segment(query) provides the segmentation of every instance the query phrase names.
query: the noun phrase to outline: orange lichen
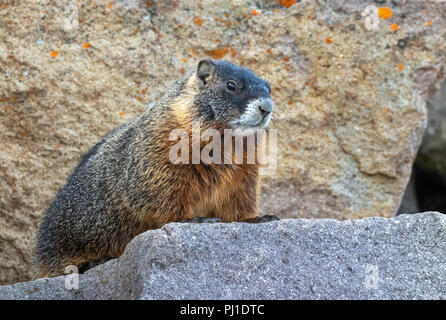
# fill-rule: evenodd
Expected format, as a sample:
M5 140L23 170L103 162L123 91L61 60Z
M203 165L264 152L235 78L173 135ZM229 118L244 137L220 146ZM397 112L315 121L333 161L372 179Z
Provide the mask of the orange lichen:
M315 89L316 87L315 81L313 81L315 80L311 81L310 85L312 89Z
M311 19L311 15L309 15L308 14L307 19Z
M269 48L267 48L266 51L268 54L272 52L273 51Z
M296 3L296 0L281 0L281 5L284 7L290 7Z
M227 21L226 24L229 28L232 24L232 22L231 21Z
M127 114L123 112L119 112L119 115L122 116L126 115Z
M293 103L290 99L288 102L288 105L291 105Z
M184 58L181 60L185 63L188 61L186 60L188 59Z
M199 26L201 26L203 22L203 19L199 17L198 17L194 19L194 23Z
M246 19L247 18L247 14L245 12L242 16L243 19Z
M290 58L289 60L289 57L284 57L284 61L287 62L289 62Z
M138 95L137 100L141 102L143 99L143 98L139 96Z
M431 26L431 21L427 21L426 25L429 26Z
M220 59L224 57L229 51L228 47L223 49L216 49L204 52L208 55L215 59Z
M61 147L61 145L59 143L56 147L56 149L60 149Z
M147 1L145 2L148 7L151 7L152 5L152 1Z
M11 111L11 107L10 106L6 106L5 108L5 112L9 111L10 109Z
M54 50L52 51L51 52L51 57L54 58L58 56L58 51Z
M255 16L259 15L259 12L257 10L253 9L251 11L251 15Z
M227 13L225 15L228 19L230 15L231 14Z
M330 37L326 37L325 41L327 44L331 44L332 43L332 39Z
M141 90L141 93L144 94L147 92L147 88L145 88Z
M87 42L84 42L82 46L83 46L84 49L88 49L90 46L91 45Z
M383 19L388 19L392 17L393 13L391 9L387 7L379 7L378 10L378 16Z
M404 65L403 64L399 64L398 66L398 70L402 71L404 69Z
M183 68L182 67L180 71L182 75L183 74L185 73L185 69Z
M111 9L113 5L113 3L109 3L107 6L108 9Z
M391 25L391 30L394 31L398 30L399 28L398 24L394 23Z

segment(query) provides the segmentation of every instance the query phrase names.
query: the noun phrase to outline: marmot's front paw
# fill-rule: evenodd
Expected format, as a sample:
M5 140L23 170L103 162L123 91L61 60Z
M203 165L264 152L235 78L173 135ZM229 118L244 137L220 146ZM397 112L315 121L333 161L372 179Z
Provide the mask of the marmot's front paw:
M281 219L274 215L265 215L263 216L259 216L252 218L248 219L242 222L253 223L261 223L274 221L279 220Z
M186 219L179 221L182 223L216 223L221 222L221 220L220 218L210 217L195 217L191 219Z

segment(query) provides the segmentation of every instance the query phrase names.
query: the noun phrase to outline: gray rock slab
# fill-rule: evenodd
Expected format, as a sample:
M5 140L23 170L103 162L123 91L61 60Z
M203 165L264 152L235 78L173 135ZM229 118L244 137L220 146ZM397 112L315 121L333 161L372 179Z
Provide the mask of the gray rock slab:
M72 275L42 279L0 287L0 299L446 299L446 216L435 211L389 218L374 217L365 219L340 221L329 219L288 219L260 224L235 223L193 224L171 223L160 229L146 232L133 239L122 256L90 270L79 277L79 289L66 289L66 284L73 284Z

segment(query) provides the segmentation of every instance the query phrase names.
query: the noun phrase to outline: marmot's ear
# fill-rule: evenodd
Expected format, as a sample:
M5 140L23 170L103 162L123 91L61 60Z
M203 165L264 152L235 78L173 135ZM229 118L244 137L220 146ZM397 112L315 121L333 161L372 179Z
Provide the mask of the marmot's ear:
M207 84L212 78L213 71L214 69L214 65L212 61L210 60L201 60L198 65L197 69L197 73L198 77L202 80L204 84Z

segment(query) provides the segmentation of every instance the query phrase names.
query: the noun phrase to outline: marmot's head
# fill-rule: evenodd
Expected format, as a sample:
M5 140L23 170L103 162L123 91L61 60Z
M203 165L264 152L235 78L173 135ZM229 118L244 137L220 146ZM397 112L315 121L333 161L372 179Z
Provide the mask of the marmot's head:
M203 60L199 62L195 75L195 81L198 82L198 94L195 95L193 104L200 117L206 122L222 124L228 128L244 130L265 128L271 120L271 116L274 106L270 93L271 93L270 85L265 81L254 74L251 70L237 66L228 61L222 60Z

